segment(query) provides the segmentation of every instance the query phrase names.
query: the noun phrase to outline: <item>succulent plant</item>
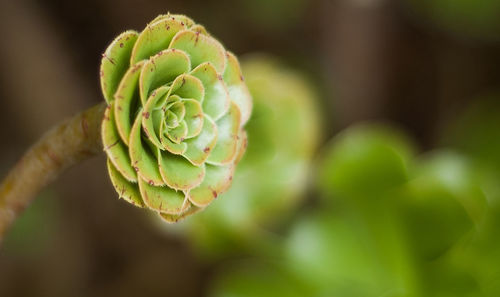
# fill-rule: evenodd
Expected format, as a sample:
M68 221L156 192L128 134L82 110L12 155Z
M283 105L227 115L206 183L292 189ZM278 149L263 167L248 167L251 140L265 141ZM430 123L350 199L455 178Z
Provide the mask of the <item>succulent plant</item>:
M102 140L108 159L108 169L112 184L121 198L139 207L146 207L157 212L168 222L174 222L205 207L230 187L236 165L245 151L247 139L244 127L250 116L252 105L251 97L243 78L237 58L227 50L200 25L184 15L167 14L158 16L141 32L127 31L116 37L103 54L100 71L102 92L108 105L102 124Z

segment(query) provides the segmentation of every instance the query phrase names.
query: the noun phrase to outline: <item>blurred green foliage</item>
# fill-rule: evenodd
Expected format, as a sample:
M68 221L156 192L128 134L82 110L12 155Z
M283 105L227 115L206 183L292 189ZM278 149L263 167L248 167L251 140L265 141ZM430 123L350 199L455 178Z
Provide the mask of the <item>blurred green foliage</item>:
M481 222L486 205L486 200L477 180L475 180L471 174L470 166L465 158L456 154L446 151L440 151L424 157L418 162L411 180L408 184L403 208L404 213L403 220L408 229L407 231L410 236L411 247L418 257L425 260L432 260L442 255L468 232Z
M212 285L212 289L213 293L208 296L219 297L253 297L257 296L262 297L299 297L306 296L308 289L303 287L300 279L296 279L276 262L257 261L242 261L238 267L233 267L225 271L221 278Z
M463 154L468 156L471 166L468 178L478 180L482 191L486 197L487 203L483 218L473 235L466 241L452 250L446 259L452 271L459 271L470 279L472 284L480 289L481 293L473 296L500 296L500 238L497 233L500 228L500 113L500 93L492 92L477 98L471 106L467 106L464 111L445 131L443 138L446 145L454 147Z
M367 124L353 127L342 132L333 140L333 144L329 146L323 159L324 165L321 169L321 186L324 190L332 195L362 196L367 194L372 195L386 191L405 183L408 178L408 168L414 149L410 141L402 134L387 127L377 125L373 126Z
M373 296L499 296L500 253L498 236L493 236L500 223L499 212L487 202L482 186L483 180L491 171L483 172L476 165L473 157L444 148L416 157L414 144L403 133L384 125L364 124L348 128L328 144L320 160L318 185L323 201L317 208L305 214L291 225L276 254L263 256L235 265L230 273L222 274L213 290L213 296L267 296L262 292L271 292L273 296Z
M475 168L471 171L481 183L482 188L486 195L490 204L499 207L500 197L500 185L499 181L500 173L500 92L490 92L477 98L471 105L466 107L462 113L445 129L442 137L444 145L452 147L456 150L470 158Z
M286 243L286 265L297 277L309 284L310 288L310 295L317 296L381 296L384 292L390 296L399 296L404 290L405 276L393 274L390 267L385 265L384 260L387 256L380 252L380 243L377 239L370 236L369 232L370 228L351 214L333 213L329 210L311 214L305 217L295 224Z

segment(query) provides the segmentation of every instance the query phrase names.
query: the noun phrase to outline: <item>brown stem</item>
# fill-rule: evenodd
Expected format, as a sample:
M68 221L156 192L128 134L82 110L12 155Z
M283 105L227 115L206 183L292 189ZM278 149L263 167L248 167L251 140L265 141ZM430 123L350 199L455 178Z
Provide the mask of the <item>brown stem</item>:
M30 148L21 159L10 171L0 185L0 241L11 224L30 203L41 189L54 180L66 169L102 151L100 127L106 106L104 102L78 114L56 126L49 131L36 143Z

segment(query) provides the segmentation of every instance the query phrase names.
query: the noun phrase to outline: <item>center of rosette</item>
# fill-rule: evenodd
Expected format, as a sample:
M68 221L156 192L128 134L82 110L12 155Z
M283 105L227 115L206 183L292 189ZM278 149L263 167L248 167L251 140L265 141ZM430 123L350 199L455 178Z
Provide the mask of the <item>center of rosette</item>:
M182 100L177 96L172 96L171 98L174 98L172 103L168 103L163 109L164 111L163 134L167 137L173 142L178 144L183 141L186 137L188 133L188 128L185 120L184 119L186 112L183 100ZM167 102L171 101L169 97L169 100Z
M161 86L151 92L144 107L143 114L143 125L146 136L155 146L162 150L166 150L175 154L184 150L182 143L184 140L198 136L201 132L203 126L204 116L201 103L203 99L204 92L203 88L196 88L201 84L197 78L187 73L176 78L172 83Z

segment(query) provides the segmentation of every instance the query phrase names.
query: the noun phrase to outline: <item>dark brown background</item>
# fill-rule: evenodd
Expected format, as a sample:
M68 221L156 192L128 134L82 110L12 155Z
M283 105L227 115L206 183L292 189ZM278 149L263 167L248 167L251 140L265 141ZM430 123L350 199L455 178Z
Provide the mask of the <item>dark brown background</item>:
M315 80L322 96L326 121L325 134L330 136L349 124L363 120L383 119L401 126L418 141L423 150L436 146L443 127L480 95L497 89L500 81L500 51L496 36L486 39L454 33L435 25L423 15L418 14L401 1L295 0L291 1L123 0L97 0L77 1L55 0L0 0L0 144L0 176L4 175L9 167L20 157L24 149L53 124L78 111L101 101L97 72L101 54L114 36L127 29L141 30L156 15L167 12L184 13L203 24L230 49L239 55L257 51L270 52L302 70ZM106 175L104 157L100 156L75 168L42 193L33 207L14 229L0 254L0 296L204 296L215 271L223 264L203 261L195 256L185 241L166 234L143 212L117 200Z

